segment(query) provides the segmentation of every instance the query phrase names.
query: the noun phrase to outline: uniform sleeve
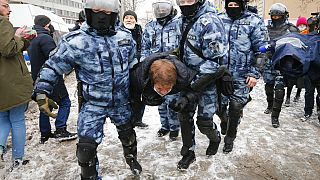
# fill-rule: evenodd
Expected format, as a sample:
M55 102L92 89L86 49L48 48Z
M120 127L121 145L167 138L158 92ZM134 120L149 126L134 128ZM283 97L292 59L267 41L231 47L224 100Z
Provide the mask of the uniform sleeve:
M148 24L145 28L145 29L142 36L141 52L141 61L144 61L142 60L150 55L151 43L150 38L150 34L148 32L149 27Z
M39 74L35 84L35 88L34 92L40 92L45 93L48 95L52 94L53 88L56 84L58 80L58 76L70 72L75 65L75 59L74 55L73 50L66 41L61 41L57 48L51 52L49 59L46 61Z
M201 65L200 66L200 73L206 74L209 73L215 73L219 66L218 60L224 56L226 55L228 46L227 41L227 39L224 27L222 21L217 16L213 17L211 23L209 23L205 26L202 34L203 40L201 45L203 56L208 59L205 59L203 64Z
M259 48L268 44L268 31L262 19L261 18L257 18L258 22L254 27L251 35L250 38L252 45L252 49L255 55L254 60L255 62L259 52ZM253 65L256 63L252 63L251 68L250 66L249 73L245 76L249 77L253 77L257 79L260 78L260 74L258 68L257 68Z
M0 18L0 53L1 55L6 57L10 57L14 56L19 53L24 49L26 49L25 44L25 42L20 38L15 36L14 28L13 28L12 24L8 20L4 18Z
M129 51L129 67L130 69L134 67L133 66L137 64L138 62L138 58L137 60L136 53L137 53L136 50L136 46L137 46L136 42L132 39L131 40L132 44L131 49L131 51Z

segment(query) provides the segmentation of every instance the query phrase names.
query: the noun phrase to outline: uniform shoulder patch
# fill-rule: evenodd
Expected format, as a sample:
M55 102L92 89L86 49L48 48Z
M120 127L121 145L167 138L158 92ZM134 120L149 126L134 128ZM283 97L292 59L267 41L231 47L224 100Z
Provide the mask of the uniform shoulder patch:
M118 45L121 46L131 45L130 44L130 40L128 39L125 39L118 41Z

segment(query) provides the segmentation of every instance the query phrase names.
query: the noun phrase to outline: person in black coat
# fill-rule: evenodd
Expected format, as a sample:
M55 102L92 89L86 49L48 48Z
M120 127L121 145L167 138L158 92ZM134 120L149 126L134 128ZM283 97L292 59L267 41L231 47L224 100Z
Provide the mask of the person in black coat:
M135 12L130 10L129 10L125 12L123 16L123 22L122 26L130 31L132 35L132 38L135 40L136 44L136 57L138 61L139 62L140 62L141 54L141 49L142 33L142 29L140 25L138 24L137 23L137 16ZM139 112L139 114L136 114L135 118L136 118L135 122L135 126L144 128L145 127L149 126L141 121L144 113L145 107L145 106L140 100L138 103L138 100L133 108L135 112Z
M54 86L53 94L50 98L57 102L59 106L59 110L55 121L56 131L52 134L49 117L40 111L39 124L41 135L40 143L44 143L50 138L57 138L61 141L66 140L72 140L77 138L76 133L71 133L66 130L66 123L70 112L71 102L62 76L60 76L58 82ZM33 80L35 83L37 76L45 62L49 57L50 52L56 48L56 45L54 41L52 36L53 32L50 32L54 29L51 24L51 20L47 16L41 15L35 16L33 29L37 31L37 36L32 41L28 49L27 49L31 64L31 71Z

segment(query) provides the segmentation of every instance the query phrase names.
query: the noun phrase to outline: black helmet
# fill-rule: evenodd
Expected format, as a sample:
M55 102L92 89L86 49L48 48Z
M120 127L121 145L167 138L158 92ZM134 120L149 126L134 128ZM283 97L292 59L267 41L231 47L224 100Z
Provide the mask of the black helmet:
M269 14L271 16L276 15L280 16L284 16L286 20L289 16L289 13L286 6L284 4L280 3L276 3L274 4L270 7Z

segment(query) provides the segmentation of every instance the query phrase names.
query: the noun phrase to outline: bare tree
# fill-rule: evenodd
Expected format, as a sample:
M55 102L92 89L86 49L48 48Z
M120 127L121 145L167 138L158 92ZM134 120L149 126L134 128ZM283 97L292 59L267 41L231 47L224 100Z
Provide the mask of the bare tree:
M132 0L133 4L132 5L133 9L131 10L135 11L138 6L146 1L147 0Z

